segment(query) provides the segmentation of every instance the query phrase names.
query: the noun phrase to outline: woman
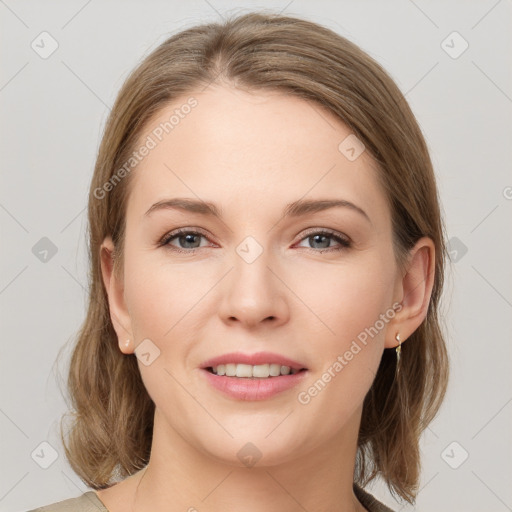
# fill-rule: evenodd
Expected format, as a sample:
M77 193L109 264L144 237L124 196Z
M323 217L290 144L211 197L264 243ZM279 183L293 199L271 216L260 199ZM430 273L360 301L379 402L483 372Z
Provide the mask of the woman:
M444 274L445 240L432 164L422 133L404 97L387 73L361 49L332 31L302 19L253 12L216 24L199 25L169 38L147 57L124 83L107 122L90 189L89 209L91 270L89 309L72 357L68 383L74 409L65 448L70 465L93 491L37 510L180 511L224 510L267 511L390 511L362 488L379 475L395 496L414 504L420 473L419 436L437 413L445 392L448 375L447 353L437 314Z

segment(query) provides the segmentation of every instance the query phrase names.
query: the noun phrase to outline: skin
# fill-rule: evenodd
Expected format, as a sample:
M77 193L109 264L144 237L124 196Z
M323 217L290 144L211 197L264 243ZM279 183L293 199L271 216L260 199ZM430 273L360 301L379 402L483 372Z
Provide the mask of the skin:
M161 352L148 367L138 361L144 384L156 406L152 452L147 468L97 494L111 512L131 510L156 512L245 510L273 512L363 510L352 489L357 437L364 398L371 385L384 349L397 346L396 332L404 342L426 317L434 276L434 244L429 238L422 238L412 250L406 272L398 270L392 246L391 213L368 152L351 162L337 148L352 131L323 107L282 93L241 91L229 85L215 85L193 95L199 104L138 164L128 202L123 276L118 278L112 271L112 240L107 236L101 248L103 278L109 297L110 312L122 353L129 355L147 337ZM221 394L206 383L199 369L205 360L231 351L272 351L292 358L308 367L307 379L300 386L263 401L239 401ZM397 302L403 307L306 406L298 402L297 394L313 385L361 333ZM284 206L299 199L345 199L365 210L370 220L351 208L335 208L298 217L282 218ZM170 209L144 214L156 202L177 196L213 202L223 211L223 219ZM159 239L177 228L202 229L207 237L173 239L170 246L191 252L184 254L158 244ZM249 235L261 245L263 253L250 264L240 257L235 248ZM257 447L262 456L253 467L246 467L236 454L248 441ZM189 96L158 112L140 138L141 142ZM310 238L313 233L328 228L352 240L347 249L332 238Z

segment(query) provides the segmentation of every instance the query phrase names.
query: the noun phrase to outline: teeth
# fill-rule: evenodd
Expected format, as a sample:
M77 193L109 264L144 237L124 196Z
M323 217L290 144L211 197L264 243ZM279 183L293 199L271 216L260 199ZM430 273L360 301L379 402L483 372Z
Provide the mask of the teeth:
M236 367L236 377L252 377L252 368L250 365L242 364L238 364Z
M224 375L231 377L248 378L261 378L276 377L281 375L296 374L300 370L292 369L287 366L282 366L278 364L263 364L259 365L237 364L227 363L229 364L222 364L212 368L213 372L214 373L221 376Z
M271 364L269 368L270 377L271 376L279 376L281 371L281 366L277 364Z

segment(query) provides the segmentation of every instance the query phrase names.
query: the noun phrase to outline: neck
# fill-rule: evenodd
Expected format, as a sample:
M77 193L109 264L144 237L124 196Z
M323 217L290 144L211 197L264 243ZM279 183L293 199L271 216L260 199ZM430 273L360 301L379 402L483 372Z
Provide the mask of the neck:
M289 457L277 465L245 467L220 461L195 448L167 424L157 408L155 420L150 461L146 468L135 475L130 509L136 512L189 512L237 510L248 512L294 512L301 510L359 512L365 510L353 494L353 478L357 436L361 410L344 426L339 435L320 446L312 447L306 454L302 449L299 457Z

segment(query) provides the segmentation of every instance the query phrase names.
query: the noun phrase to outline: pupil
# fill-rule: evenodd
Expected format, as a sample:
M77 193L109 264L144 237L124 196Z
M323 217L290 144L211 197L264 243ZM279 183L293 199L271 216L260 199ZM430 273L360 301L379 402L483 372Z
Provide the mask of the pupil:
M184 244L188 247L190 248L191 247L186 245L190 243L193 244L194 244L194 238L196 238L196 235L192 234L188 234L180 237L181 241L185 240Z
M321 239L321 238L325 239L324 243L322 248L328 248L329 244L329 240L327 236L325 235L315 235L311 237L309 237L316 241L312 242L315 243L317 242L317 239ZM325 245L325 241L327 241L327 245ZM322 244L322 242L318 242L321 244Z

